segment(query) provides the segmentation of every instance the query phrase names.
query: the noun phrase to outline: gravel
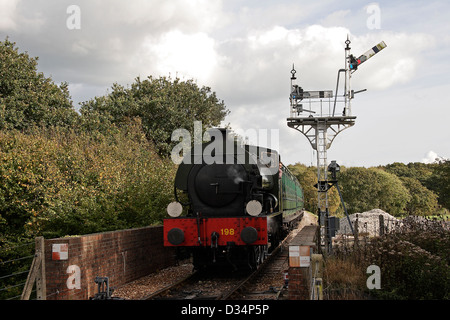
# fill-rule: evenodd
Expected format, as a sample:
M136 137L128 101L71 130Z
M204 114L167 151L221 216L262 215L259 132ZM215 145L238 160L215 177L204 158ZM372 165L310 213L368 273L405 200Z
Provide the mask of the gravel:
M122 298L126 300L139 300L175 282L184 278L193 272L193 265L188 261L182 261L179 265L166 268L159 271L143 277L122 286L118 288L113 292L112 296Z

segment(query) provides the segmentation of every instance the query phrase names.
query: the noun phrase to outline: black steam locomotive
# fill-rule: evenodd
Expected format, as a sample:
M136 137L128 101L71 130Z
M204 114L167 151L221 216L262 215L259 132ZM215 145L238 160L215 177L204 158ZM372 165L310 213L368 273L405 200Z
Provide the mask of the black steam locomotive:
M277 151L267 148L241 144L230 138L225 129L213 129L210 133L212 140L195 147L185 156L178 169L175 180L175 201L169 205L167 211L172 218L164 219L164 246L187 247L192 251L194 267L198 269L207 268L214 265L230 265L234 270L248 267L254 269L263 261L266 253L280 242L289 228L303 216L303 193L299 182L287 168L281 164Z

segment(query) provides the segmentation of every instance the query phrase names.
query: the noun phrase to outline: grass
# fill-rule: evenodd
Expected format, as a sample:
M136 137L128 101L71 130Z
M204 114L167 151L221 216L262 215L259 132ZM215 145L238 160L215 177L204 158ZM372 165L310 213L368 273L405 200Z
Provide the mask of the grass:
M329 257L326 262L324 272L324 281L325 285L324 290L326 299L333 300L347 300L362 299L364 296L364 288L366 279L366 275L362 272L361 267L356 264L350 259L343 259L339 257Z

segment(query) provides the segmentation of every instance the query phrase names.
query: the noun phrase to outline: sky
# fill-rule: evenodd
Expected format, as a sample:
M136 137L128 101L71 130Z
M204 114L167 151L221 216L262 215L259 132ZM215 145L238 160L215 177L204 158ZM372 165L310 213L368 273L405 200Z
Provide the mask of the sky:
M223 122L238 132L258 132L255 143L264 144L264 140L273 139L285 164L301 163L315 166L317 158L307 139L299 132L286 126L289 115L290 71L295 63L297 83L306 90L335 90L337 71L345 66L344 52L345 40L349 37L353 55L358 56L383 40L388 46L361 66L352 76L352 88L356 90L367 89L352 100L352 113L356 118L355 125L338 134L328 152L328 160L336 160L340 165L369 167L397 162L431 162L437 157L450 158L450 131L448 125L450 118L450 22L450 1L365 1L241 0L164 0L107 0L0 0L0 41L7 37L16 44L21 52L26 51L33 57L39 57L39 71L57 83L68 82L74 107L79 109L79 103L107 94L113 84L131 85L137 78L168 76L185 80L194 79L198 85L211 87L231 112ZM267 131L272 135L263 137Z

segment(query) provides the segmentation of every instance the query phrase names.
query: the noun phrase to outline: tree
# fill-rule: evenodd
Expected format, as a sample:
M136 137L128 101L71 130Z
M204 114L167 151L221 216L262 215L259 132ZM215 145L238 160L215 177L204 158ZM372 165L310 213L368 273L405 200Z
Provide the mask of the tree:
M289 165L288 167L291 172L296 176L300 183L302 187L304 196L304 203L305 209L313 213L317 213L317 189L313 187L316 182L317 184L317 174L316 170L312 167L306 167L305 165L298 163L294 165Z
M112 85L112 92L106 96L92 99L86 102L82 103L81 112L84 117L96 116L94 117L102 117L99 122L109 121L120 126L130 118L140 117L148 139L154 142L161 155L169 155L172 147L171 136L174 129L184 128L193 133L194 121L202 121L204 130L210 127L219 125L228 113L223 102L219 102L215 93L208 87L199 88L193 80L183 81L162 77L155 79L150 76L143 81L138 77L129 89L117 84Z
M160 159L152 143L146 139L138 120L132 122L126 127L103 134L84 132L59 127L45 128L32 128L28 134L15 130L0 130L0 231L0 247L4 241L43 235L48 238L105 231L144 226L162 221L166 207L173 198L173 179L175 167L168 159Z
M437 195L432 191L423 186L417 179L406 177L401 177L400 179L409 192L411 197L406 206L406 210L409 215L429 215L433 214L436 209L438 205L437 199Z
M405 177L415 179L423 186L432 191L438 196L438 203L444 207L450 210L450 161L443 159L431 164L426 164L417 162L408 164L398 163L389 164L381 168L385 169L386 171L394 174L401 178ZM428 196L424 189L424 196L428 198Z
M389 164L381 168L390 173L392 173L399 177L407 177L416 179L422 183L422 184L429 179L432 174L433 174L433 170L432 165L418 162L405 164L396 162L395 163Z
M53 81L37 71L37 64L38 58L30 58L27 53L19 53L14 43L7 39L3 42L0 42L0 129L18 129L23 130L35 125L40 126L66 126L74 124L77 119L77 114L72 105L69 94L67 83L63 83L58 87Z
M316 214L318 211L318 196L317 187L313 187L317 182L317 168L312 166L308 167L299 163L294 164L296 165L289 165L288 167L291 172L296 176L300 183L302 187L304 195L304 205L306 210ZM343 209L339 211L340 203L340 199L337 191L335 188L331 188L328 193L329 212L339 216L343 214Z
M425 181L424 185L429 189L435 192L438 196L438 203L450 211L450 160L443 160L436 164L431 164L433 170L433 174Z
M368 168L354 167L342 170L339 180L345 202L349 213L364 212L376 208L381 209L393 215L401 215L405 210L407 204L411 197L408 191L398 177L383 170L378 168Z

